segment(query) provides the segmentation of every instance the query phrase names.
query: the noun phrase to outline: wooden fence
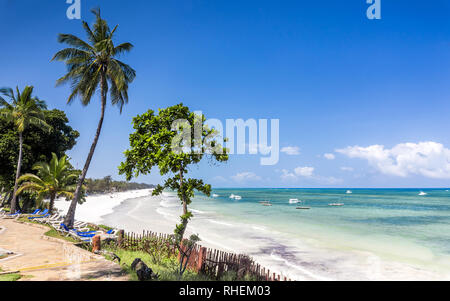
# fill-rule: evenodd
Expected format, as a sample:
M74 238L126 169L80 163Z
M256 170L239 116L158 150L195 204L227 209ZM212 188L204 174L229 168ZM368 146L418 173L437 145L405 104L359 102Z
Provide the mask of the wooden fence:
M256 263L253 259L246 255L229 253L215 249L202 247L201 245L196 245L192 250L188 264L188 268L217 280L221 279L224 274L228 272L236 273L237 279L244 279L247 275L251 280L266 281L291 281L284 276L272 272ZM152 253L156 250L163 252L170 256L177 256L180 261L180 257L177 248L173 243L171 239L172 235L156 233L145 230L142 234L130 233L119 234L118 248L134 251L142 251Z

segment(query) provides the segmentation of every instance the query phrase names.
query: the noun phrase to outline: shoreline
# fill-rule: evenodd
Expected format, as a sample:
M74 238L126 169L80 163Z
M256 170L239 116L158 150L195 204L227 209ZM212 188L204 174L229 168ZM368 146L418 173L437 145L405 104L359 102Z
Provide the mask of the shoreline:
M187 234L195 233L200 235L202 246L235 253L246 254L254 258L256 262L271 270L294 280L440 280L449 279L447 275L443 276L435 271L431 271L402 262L390 261L383 258L371 251L350 249L344 250L331 249L318 245L312 240L306 236L293 238L288 235L261 225L238 222L221 218L214 212L209 212L191 209L195 216L188 225ZM161 233L172 234L181 212L181 206L172 193L165 192L160 196L151 196L151 189L127 192L113 196L113 203L110 195L96 196L89 197L86 203L79 206L77 210L85 206L84 210L77 211L77 218L84 221L104 224L131 232L140 233L145 230ZM95 209L98 215L95 219L85 213ZM100 199L104 202L94 202Z
M124 201L150 195L153 189L143 189L141 190L133 190L122 192L118 192L103 194L97 194L86 197L86 202L82 204L78 204L75 217L76 220L80 220L91 223L100 224L103 216L113 213L115 207L120 206ZM59 199L55 201L55 208L61 213L65 214L70 206L70 202L63 199Z

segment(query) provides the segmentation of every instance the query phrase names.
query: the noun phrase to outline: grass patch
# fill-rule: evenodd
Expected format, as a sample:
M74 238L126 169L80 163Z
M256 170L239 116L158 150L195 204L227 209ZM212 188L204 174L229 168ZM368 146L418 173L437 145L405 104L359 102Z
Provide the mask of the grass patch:
M0 282L15 281L19 281L17 280L21 279L21 275L19 274L7 274L5 275L0 275Z
M74 243L78 243L79 241L74 238L73 238L69 236L64 236L59 233L59 232L54 229L50 227L49 226L50 230L43 235L50 237L51 237L68 241Z
M121 265L124 271L130 275L131 281L138 281L138 279L135 271L131 270L131 264L136 258L140 258L142 260L152 269L154 273L159 274L159 278L158 281L217 281L212 279L205 275L199 274L192 270L186 270L181 278L177 272L179 265L177 257L166 257L162 259L160 263L153 263L151 257L148 253L141 251L129 251L121 249L103 248L106 250L114 253L121 258ZM221 281L235 281L239 280L248 281L255 281L257 278L247 275L242 279L238 279L236 272L229 271L224 273L220 280ZM104 256L110 260L109 256Z
M107 231L112 230L115 228L109 227L110 226L100 224L99 226L98 224L98 227L103 229Z
M178 267L178 260L174 257L167 257L162 259L161 262L156 264L152 262L151 256L147 253L140 251L128 251L121 249L110 249L109 251L114 253L121 258L121 265L124 270L130 275L132 281L138 281L138 279L135 271L131 270L131 265L133 261L137 258L139 258L145 262L153 271L155 273L160 275L158 281L209 281L212 280L203 275L200 275L195 272L190 270L186 270L182 277L179 276L176 271ZM107 255L107 259L111 259Z
M4 275L0 275L0 282L12 281L16 281L20 279L22 276L19 274L8 274ZM0 271L1 272L2 272L1 268Z

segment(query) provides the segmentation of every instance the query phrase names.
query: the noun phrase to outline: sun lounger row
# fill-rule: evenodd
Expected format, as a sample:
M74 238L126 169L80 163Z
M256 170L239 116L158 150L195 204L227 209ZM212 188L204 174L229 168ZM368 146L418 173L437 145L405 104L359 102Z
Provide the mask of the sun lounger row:
M41 223L50 226L63 235L72 237L77 239L81 241L90 242L95 235L100 234L104 234L115 235L118 231L117 229L113 229L106 232L100 231L90 231L87 222L75 221L72 229L69 229L64 223L64 217L58 214L50 214L48 209L40 210L39 208L30 214L22 214L19 210L14 214L10 214L6 213L2 208L0 211L0 218L17 218L21 216L25 216L31 221Z

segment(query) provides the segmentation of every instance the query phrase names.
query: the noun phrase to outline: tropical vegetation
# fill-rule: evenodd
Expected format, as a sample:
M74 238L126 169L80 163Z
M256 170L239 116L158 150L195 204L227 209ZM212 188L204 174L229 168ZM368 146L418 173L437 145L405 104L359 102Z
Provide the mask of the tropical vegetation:
M11 212L15 213L17 206L17 199L18 181L20 176L23 154L23 138L24 132L31 124L50 131L51 127L45 122L45 116L42 111L46 106L45 102L32 95L33 91L33 86L26 86L21 93L17 86L15 95L12 88L4 88L0 89L0 93L11 101L9 102L0 95L0 106L4 108L0 112L0 116L9 121L12 121L18 131L19 146L14 188L11 203Z
M69 104L78 96L84 106L89 105L94 94L99 88L101 101L101 113L95 136L83 169L79 178L70 207L66 215L65 222L69 227L73 226L77 202L81 196L83 184L98 142L102 128L107 102L107 95L109 91L112 105L117 105L122 113L123 106L128 102L128 86L134 79L137 73L129 66L116 58L120 55L130 51L134 46L130 43L123 43L116 46L113 41L114 35L118 27L117 25L111 30L106 20L102 19L99 9L91 10L97 19L92 28L83 20L82 24L87 36L87 42L72 34L59 34L58 42L71 46L57 52L52 59L65 62L68 71L66 75L57 80L57 85L71 83L71 93L67 100Z
M47 162L51 160L53 152L60 157L75 146L79 133L68 125L69 120L64 112L59 110L43 110L44 119L47 124L51 126L52 130L50 131L45 130L38 126L29 124L23 136L23 152L21 168L21 173L34 173L33 166L38 162ZM18 157L19 142L17 138L19 133L13 121L3 118L0 114L0 167L0 184L2 197L0 199L0 208L9 205L12 199L13 189L15 182L15 174ZM17 196L16 207L24 211L37 206L35 199L26 193Z
M131 190L146 189L154 188L154 185L147 184L143 183L138 183L123 181L118 181L114 180L111 176L107 176L101 179L93 179L87 178L84 185L88 194L108 193L115 192L119 192Z
M126 160L119 167L119 173L126 175L127 180L139 175L150 173L154 167L158 168L162 176L170 175L163 185L159 185L153 190L153 195L160 195L165 188L176 191L183 207L183 213L180 217L181 223L177 225L174 234L175 242L178 247L182 257L181 263L186 257L186 264L190 254L184 251L199 240L198 236L193 235L184 243L184 236L189 220L194 216L188 207L197 190L209 196L211 192L211 186L200 179L187 178L190 166L197 164L207 155L213 161L223 162L228 160L227 150L222 145L223 141L218 141L219 133L214 129L207 128L206 117L190 111L188 107L181 104L159 110L158 114L151 110L134 118L133 123L135 132L130 135L130 149L124 152ZM186 265L179 267L180 275L185 271ZM185 248L180 248L183 241Z
M73 199L73 193L75 189L75 185L74 184L79 175L79 172L73 169L66 155L59 158L53 152L51 161L49 163L43 162L36 163L33 168L33 169L37 171L37 175L33 174L26 174L20 177L19 180L20 186L17 192L19 194L23 192L35 192L37 196L37 202L41 203L45 198L49 198L48 206L49 212L53 213L55 199L58 197L64 197L69 200Z

